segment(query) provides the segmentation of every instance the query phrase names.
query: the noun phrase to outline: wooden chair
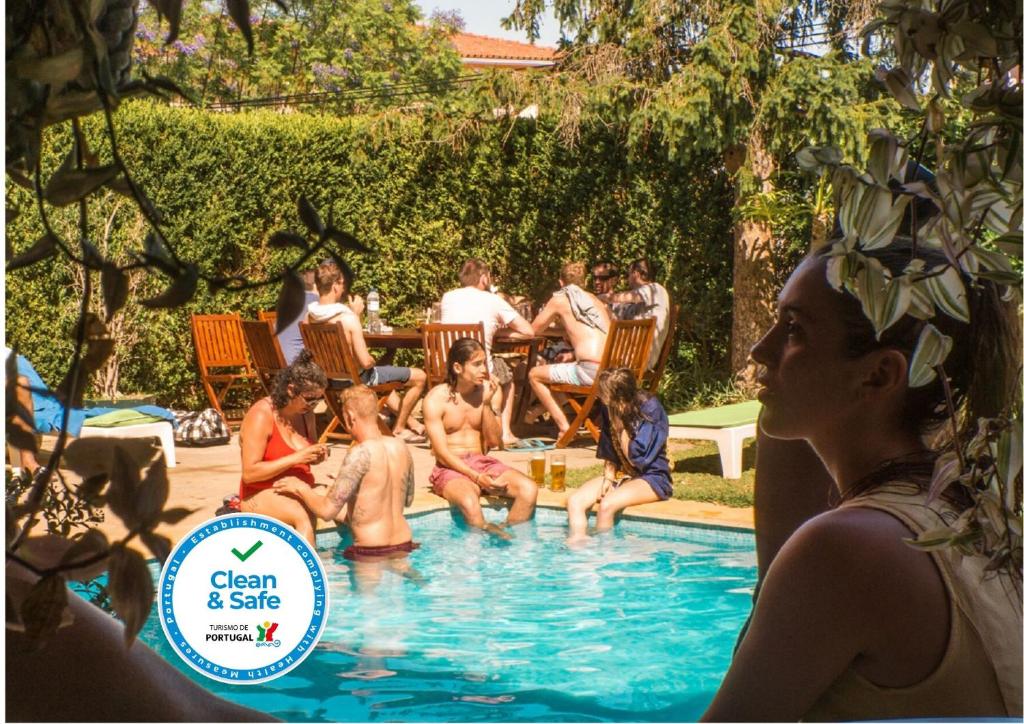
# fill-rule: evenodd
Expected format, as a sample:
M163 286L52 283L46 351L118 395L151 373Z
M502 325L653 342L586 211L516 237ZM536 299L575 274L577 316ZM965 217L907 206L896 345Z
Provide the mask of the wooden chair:
M449 350L456 340L466 337L475 338L483 347L485 340L482 322L474 324L448 324L432 323L423 325L422 329L423 347L425 354L425 361L424 366L427 378L428 387L444 382L447 375L447 363Z
M233 389L243 389L256 393L260 382L250 363L242 331L240 316L236 313L231 314L191 315L191 326L201 381L212 406L228 419L223 408L228 392ZM241 417L231 417L235 422Z
M273 333L273 321L253 321L247 320L242 322L242 329L255 370L267 394L271 394L277 373L287 367L284 357L279 344Z
M275 329L277 314L276 310L260 310L258 313L258 318L260 321L269 322L272 334Z
M318 442L323 442L329 437L339 438L343 436L333 431L341 424L342 413L341 393L345 388L354 384L360 384L360 367L348 343L341 325L336 323L311 324L303 322L299 326L305 347L311 352L314 362L323 369L329 381L328 387L325 391L325 399L334 416L332 420L320 437ZM369 386L378 396L378 410L383 408L390 393L403 387L400 381Z
M597 375L606 369L628 366L641 381L650 352L654 334L655 319L621 321L613 319L593 385L585 386L555 383L548 386L552 392L565 394L576 415L568 429L556 442L556 448L564 448L575 439L580 427L585 425L595 441L599 438L600 432L589 417L597 398Z
M671 304L667 321L668 331L657 361L654 367L646 371L642 385L652 394L656 394L669 359L674 341L680 308L678 304Z

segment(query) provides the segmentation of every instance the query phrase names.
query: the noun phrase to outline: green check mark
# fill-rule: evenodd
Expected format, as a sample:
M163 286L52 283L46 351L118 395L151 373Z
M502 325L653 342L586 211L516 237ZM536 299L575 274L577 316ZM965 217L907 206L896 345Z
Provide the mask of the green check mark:
M230 552L237 557L240 561L244 562L262 546L262 541L256 541L244 554L233 547Z

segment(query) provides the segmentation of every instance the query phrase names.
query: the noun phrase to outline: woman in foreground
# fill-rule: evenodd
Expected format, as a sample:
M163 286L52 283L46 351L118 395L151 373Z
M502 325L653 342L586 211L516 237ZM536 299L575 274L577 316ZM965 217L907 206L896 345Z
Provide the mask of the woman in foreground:
M293 527L315 546L315 517L299 500L276 494L273 489L273 482L287 478L294 478L311 487L316 484L310 465L322 462L327 456L326 445L314 443L316 429L308 429L307 422L313 417L308 414L323 396L327 381L323 371L311 361L311 354L304 349L292 364L278 374L272 394L255 402L243 418L240 434L242 477L239 494L242 512L263 514L282 521Z
M949 418L940 379L922 387L908 387L908 367L923 322L907 315L877 338L854 296L834 290L826 280L826 258L819 254L805 260L782 289L776 323L751 352L761 366L762 431L775 438L808 441L828 470L838 490L834 508L805 522L785 543L769 567L746 634L704 720L833 720L932 717L1021 716L1021 598L1012 571L983 571L989 560L981 556L959 556L946 548L925 552L906 544L920 532L955 517L965 506L967 493L955 485L931 503L926 495L937 453L925 441ZM1012 393L1019 371L1019 330L995 288L987 283L968 288L970 326L941 316L931 321L954 341L945 365L956 409L963 411L960 434L970 431L979 414L995 415ZM911 260L909 243L898 240L889 248L866 253L899 274ZM942 256L919 247L917 256L930 268L946 264Z
M604 370L597 378L598 396L601 402L601 434L598 444L597 457L605 461L603 476L586 482L570 496L567 504L570 532L569 541L577 541L586 538L588 512L595 503L599 503L596 526L599 533L613 528L615 515L626 507L668 499L672 493L672 484L666 450L668 431L667 415L656 397L638 388L635 376L627 367Z

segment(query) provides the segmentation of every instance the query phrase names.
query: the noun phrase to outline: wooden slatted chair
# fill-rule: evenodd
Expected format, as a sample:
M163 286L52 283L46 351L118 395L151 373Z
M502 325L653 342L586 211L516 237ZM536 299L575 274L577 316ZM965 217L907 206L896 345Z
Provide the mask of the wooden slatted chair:
M318 442L323 442L329 437L338 438L343 436L333 431L341 424L342 416L341 392L347 387L353 384L360 384L360 367L349 345L341 325L336 323L303 324L298 325L305 347L312 353L314 363L322 368L329 381L328 387L325 391L325 399L334 416L332 420L320 437ZM401 381L369 386L378 396L378 410L383 408L390 393L403 387Z
M470 337L476 339L483 347L485 339L482 322L474 324L448 324L432 323L423 325L422 330L423 346L425 353L425 361L424 366L427 378L428 387L444 382L447 375L447 366L448 354L454 342L461 338Z
M267 321L255 321L247 320L242 322L242 329L254 368L267 394L271 394L277 373L287 367L283 354L277 339L273 334L273 322Z
M240 416L227 417L223 408L228 393L233 389L244 390L250 393L257 393L260 382L250 362L242 331L240 316L236 313L229 314L191 315L191 324L200 378L212 406L226 418L236 422L240 421Z
M575 439L581 426L585 426L596 442L601 432L589 418L597 397L597 375L606 369L628 366L640 381L650 353L654 333L655 319L621 321L612 319L602 358L592 386L586 386L556 383L548 386L552 392L565 394L576 415L568 429L556 442L556 448L564 448Z
M669 359L674 341L680 308L678 304L671 304L667 321L668 331L657 361L654 367L646 371L642 384L651 394L656 394Z
M258 318L260 321L269 322L272 332L275 331L276 325L277 314L276 310L260 310L258 313Z

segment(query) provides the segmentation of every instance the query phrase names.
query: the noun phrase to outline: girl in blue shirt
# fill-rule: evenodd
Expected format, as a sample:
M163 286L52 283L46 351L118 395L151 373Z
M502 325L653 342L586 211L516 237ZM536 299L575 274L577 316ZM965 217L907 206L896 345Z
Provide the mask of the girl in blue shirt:
M571 495L567 504L571 541L587 537L587 512L598 502L597 531L611 530L616 513L629 506L671 498L672 484L666 446L669 425L666 413L657 398L638 387L634 374L627 368L604 370L597 378L601 433L596 456L606 462L602 477L588 481Z

